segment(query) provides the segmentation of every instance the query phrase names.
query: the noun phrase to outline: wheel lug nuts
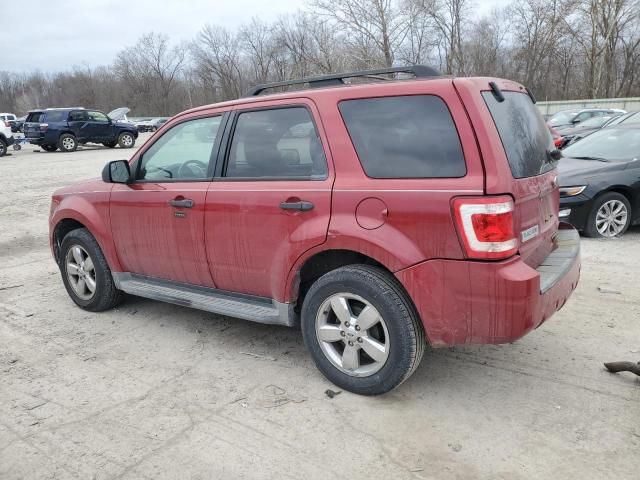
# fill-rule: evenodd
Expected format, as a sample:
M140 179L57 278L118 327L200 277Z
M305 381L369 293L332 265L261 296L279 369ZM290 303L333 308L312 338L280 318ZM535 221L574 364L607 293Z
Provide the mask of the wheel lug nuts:
M356 325L355 327L356 331L360 331L360 326Z
M361 337L358 337L357 339L358 343L362 343L363 341Z
M350 327L350 323L349 322L345 322L345 327L349 328Z
M341 336L345 337L344 336L346 335L344 331L342 331L340 332Z
M351 341L348 342L349 346L354 346L354 343Z

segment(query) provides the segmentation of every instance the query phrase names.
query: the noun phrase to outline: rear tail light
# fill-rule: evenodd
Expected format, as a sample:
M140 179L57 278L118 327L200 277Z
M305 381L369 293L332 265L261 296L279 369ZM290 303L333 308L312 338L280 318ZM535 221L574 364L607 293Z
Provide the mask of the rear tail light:
M4 121L5 127L9 127L11 126L9 121Z
M517 252L518 244L514 226L514 204L511 197L506 196L488 197L458 197L453 200L453 207L457 230L468 258L479 259L504 259L512 256Z
M39 126L41 132L46 132L48 128L48 124L44 123L41 123Z

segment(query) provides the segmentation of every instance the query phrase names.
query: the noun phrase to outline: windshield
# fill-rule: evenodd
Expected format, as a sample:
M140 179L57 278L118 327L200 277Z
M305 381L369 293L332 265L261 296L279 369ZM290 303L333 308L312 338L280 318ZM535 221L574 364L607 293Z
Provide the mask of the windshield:
M624 123L625 125L636 124L640 123L640 112L635 112L626 114L617 117L608 124L611 126Z
M576 158L580 157L603 158L609 160L628 160L635 159L640 157L640 129L605 128L588 136L579 142L569 146L563 150L563 156Z
M599 117L594 117L590 119L580 123L581 128L582 127L600 127L613 118L615 117L611 116L601 116Z
M559 112L553 115L549 121L549 124L552 126L556 125L569 124L573 119L579 112L577 111L565 111L563 112Z

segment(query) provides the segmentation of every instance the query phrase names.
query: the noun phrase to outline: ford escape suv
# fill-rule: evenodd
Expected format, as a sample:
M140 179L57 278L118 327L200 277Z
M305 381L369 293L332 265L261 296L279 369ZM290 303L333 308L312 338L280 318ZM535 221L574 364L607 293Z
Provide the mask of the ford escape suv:
M416 66L310 78L258 86L243 99L192 109L170 119L128 160L107 163L99 179L61 189L52 194L49 240L67 292L77 305L92 312L113 308L126 293L263 323L300 327L306 345L321 373L341 388L367 395L386 393L407 379L420 363L425 347L512 342L536 328L562 307L578 283L580 267L578 233L558 220L557 151L531 94L520 84L496 78L445 78L429 67Z
M132 148L138 135L138 131L133 124L121 121L119 117L112 117L112 113L126 110L122 116L126 115L127 109L117 109L107 115L99 111L80 108L53 108L44 110L33 110L28 113L23 129L26 139L31 143L39 146L47 152L54 152L58 149L64 152L72 152L76 150L79 144L98 143L113 149L118 145L122 148Z

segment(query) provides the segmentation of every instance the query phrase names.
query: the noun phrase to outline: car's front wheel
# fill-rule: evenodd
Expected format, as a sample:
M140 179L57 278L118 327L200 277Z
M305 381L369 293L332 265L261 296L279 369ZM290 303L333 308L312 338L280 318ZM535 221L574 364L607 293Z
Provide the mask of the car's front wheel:
M65 287L70 297L77 305L86 310L96 312L112 308L120 302L122 297L122 292L116 289L110 269L104 256L96 240L85 228L70 231L62 241L59 256L59 265Z
M66 152L75 152L78 146L78 142L75 136L71 134L64 134L59 137L58 147L61 151Z
M121 148L132 148L135 144L135 140L134 136L130 133L128 132L124 132L119 135L118 139L118 143Z
M320 371L332 382L345 390L364 395L375 395L387 392L398 386L412 374L419 364L426 345L423 328L413 305L403 288L392 275L380 268L363 265L353 265L340 268L324 275L313 284L305 298L302 309L302 330L305 343Z
M590 237L598 237L609 238L621 235L627 231L631 221L631 206L629 200L623 195L617 192L609 192L602 195L595 200L589 215L584 233Z

